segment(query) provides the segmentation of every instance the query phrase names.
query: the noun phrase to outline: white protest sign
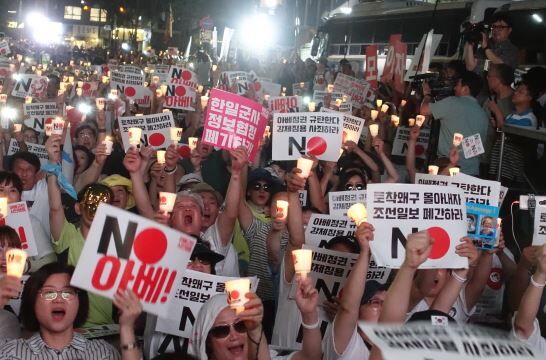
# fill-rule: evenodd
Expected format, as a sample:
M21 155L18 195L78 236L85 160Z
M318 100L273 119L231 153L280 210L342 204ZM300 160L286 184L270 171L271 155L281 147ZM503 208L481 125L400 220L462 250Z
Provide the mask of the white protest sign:
M343 114L343 125L342 142L345 143L345 141L352 141L358 144L359 139L360 139L365 122L365 119L350 115L347 114L342 111L339 112ZM323 107L320 111L325 112L336 113L337 111Z
M354 107L359 109L367 103L365 102L371 102L375 96L373 90L368 82L362 79L358 79L348 75L342 73L338 73L334 82L334 88L335 90L349 95L352 103Z
M82 86L82 95L85 97L95 97L98 89L98 82L96 81L90 81L88 82L84 82Z
M235 93L239 95L245 95L249 89L249 84L250 80L249 80L247 72L237 71L225 71L227 72L222 72L220 78L220 82L225 86L227 86L228 91L231 91L233 87L237 87Z
M471 136L464 138L461 144L463 151L465 159L473 158L484 153L485 151L482 143L480 134L478 133Z
M207 302L211 296L218 294L225 293L225 282L234 278L213 275L195 271L187 270L181 280L175 284L174 290L169 297L169 317L163 318L158 318L155 329L157 331L185 338L192 338L192 333L193 325L203 304ZM257 287L258 280L256 276L251 279L251 288L255 291Z
M416 75L416 73L422 74L427 72L430 64L430 55L435 53L438 46L442 38L442 34L433 34L432 29L431 32L424 34L416 50L414 55L411 59L410 65L407 70L403 81L409 82L413 81L412 77ZM431 44L427 44L426 52L429 56L422 57L423 49L425 46L425 41L427 41Z
M143 75L143 71L139 66L131 65L120 65L117 70L123 73L126 73L139 75Z
M408 145L409 137L411 129L400 125L397 129L395 137L393 143L392 151L392 155L401 156L406 156ZM417 139L415 146L415 154L416 158L426 159L426 153L428 146L430 135L430 129L421 128L420 133Z
M27 96L31 96L34 98L40 98L46 94L48 83L48 78L44 76L33 75L29 74L17 74L16 81L15 85L11 93L12 96L17 97L23 98Z
M5 223L16 231L20 239L22 249L26 251L28 256L34 256L38 255L38 252L28 209L25 200L20 202L12 203L8 204L8 213L5 219Z
M166 148L171 144L170 137L170 128L175 126L172 111L147 115L138 116L118 117L121 136L125 151L130 147L128 135L129 128L133 127L142 128L142 137L141 141L145 146L150 145L156 149Z
M546 244L546 205L540 203L543 202L537 202L535 209L534 218L534 229L533 236L532 245L535 246Z
M351 101L345 101L340 104L339 109L338 107L339 112L344 113L352 114L352 108L353 106ZM331 107L336 104L332 102L331 102L330 105ZM320 109L325 109L324 107Z
M85 328L81 328L75 329L76 332L83 336L87 339L91 339L102 338L112 336L119 336L120 328L119 324L102 324L104 325L99 325L91 327Z
M281 84L275 83L268 80L264 80L263 78L258 78L258 80L253 83L254 89L257 95L260 100L264 100L265 95L273 96L279 96L281 92Z
M0 56L4 56L10 54L11 51L9 45L8 41L4 40L3 40L1 41L0 42Z
M159 77L160 81L160 83L165 83L168 81L169 77L170 69L170 65L162 64L157 64L155 65L150 65L150 68L154 70L153 71L152 75L157 76Z
M371 251L379 265L395 268L399 268L404 260L407 237L412 233L426 229L435 240L429 257L419 268L468 268L468 259L455 254L455 248L467 233L465 197L463 191L454 187L443 187L426 185L404 184L368 184L367 191L368 222L374 226L375 230L374 237L379 240L371 242Z
M54 117L58 114L59 110L55 102L48 102L46 103L39 103L23 104L23 113L25 118L24 123L26 127L29 127L39 132L45 132L45 124L46 120L51 119L53 122Z
M324 104L325 98L326 97L330 97L330 101L335 103L336 99L342 99L345 97L343 96L348 97L349 96L341 92L337 91L330 93L328 91L314 90L313 96L313 100L316 104L317 106L320 102Z
M354 190L352 191L344 191L332 192L332 191L328 193L329 205L329 212L330 216L340 217L346 217L348 209L355 203L359 203L366 204L366 190Z
M484 180L461 173L456 176L432 175L420 173L416 173L415 184L418 184L448 186L455 186L461 188L467 196L465 202L467 202L497 206L500 194L500 182Z
M123 72L116 70L113 71L111 71L110 86L113 89L117 89L122 92L126 85L139 86L144 86L144 75L141 73Z
M303 110L300 96L280 96L278 97L270 97L268 104L268 109L274 113L289 113L287 112L295 113L299 112Z
M39 158L42 165L46 164L48 161L48 156L47 151L44 145L34 144L30 143L26 143L28 152L35 154ZM14 154L20 150L18 143L15 139L11 138L10 142L7 155L9 156Z
M118 290L130 289L137 295L145 311L162 317L168 316L169 310L167 303L175 284L179 283L185 271L196 240L190 236L158 223L107 204L101 202L99 206L88 234L81 256L86 261L79 261L71 280L72 285L111 299Z
M434 325L429 322L420 322L390 325L382 324L372 324L360 320L359 326L373 344L381 350L382 360L397 360L401 359L414 360L430 360L434 359L449 360L477 360L481 359L526 360L543 358L539 351L530 345L515 338L508 332L504 332L494 329L469 325L459 326L452 324L445 326Z
M343 114L337 113L323 113L304 112L300 113L274 114L273 119L272 144L272 160L294 160L306 154L315 155L319 160L334 161L338 161L342 138Z
M292 95L297 96L304 96L305 92L310 88L310 83L308 82L302 82L298 83L294 83L292 86Z
M168 84L166 89L165 98L165 108L171 108L178 109L182 110L195 111L193 104L195 103L197 94L193 87L186 86L184 85Z
M198 78L197 74L190 70L186 69L182 67L172 65L170 68L167 83L171 85L183 85L190 88L197 89L198 85Z

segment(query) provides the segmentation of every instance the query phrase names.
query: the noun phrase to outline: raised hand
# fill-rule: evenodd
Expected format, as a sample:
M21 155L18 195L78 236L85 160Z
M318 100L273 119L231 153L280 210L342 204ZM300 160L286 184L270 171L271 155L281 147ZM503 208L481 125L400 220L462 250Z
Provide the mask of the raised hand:
M2 308L13 298L17 297L21 289L21 283L20 279L14 276L9 276L7 275L0 279L0 308Z
M475 265L479 257L479 252L473 243L471 237L463 237L461 240L461 244L457 245L455 250L456 254L463 257L467 257L470 265Z
M127 151L123 161L123 164L127 170L131 173L136 173L139 171L141 164L142 160L137 148L133 146L131 146Z
M248 154L246 149L242 146L241 146L236 149L230 151L231 163L231 167L232 171L239 172L244 169L245 165L246 167L248 163Z
M405 252L405 256L404 265L416 269L423 263L427 260L430 254L434 240L435 239L431 238L427 230L425 230L409 235L407 241Z
M263 305L261 299L255 293L250 291L246 295L248 302L244 306L244 311L238 314L238 317L245 322L246 327L248 331L252 331L261 328L263 316Z
M61 135L53 134L48 138L48 139L45 144L45 147L48 154L49 162L54 163L59 163L61 159L61 152L60 148L61 144Z
M294 167L291 172L287 173L285 177L287 186L287 191L290 192L298 192L296 191L301 190L305 189L306 179L299 175L301 173L301 169Z
M141 313L143 309L139 299L137 297L130 289L125 289L127 290L115 292L114 296L113 303L119 310L119 323L121 327L126 326L133 327L138 317Z
M297 287L295 297L296 303L299 309L302 314L307 314L316 312L319 299L318 291L316 289L313 285L312 279L309 277L303 278L297 275L296 279Z
M359 244L361 252L364 250L369 250L369 245L370 241L372 241L374 237L374 228L371 224L366 222L362 222L357 228L355 235L356 238Z

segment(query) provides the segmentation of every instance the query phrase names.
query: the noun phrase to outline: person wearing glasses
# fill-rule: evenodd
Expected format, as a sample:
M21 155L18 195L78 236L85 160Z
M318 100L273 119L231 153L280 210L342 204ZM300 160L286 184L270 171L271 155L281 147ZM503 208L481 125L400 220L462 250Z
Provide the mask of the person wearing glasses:
M114 304L119 308L120 338L122 357L114 347L103 340L88 340L74 330L85 323L89 308L89 299L86 291L76 289L69 284L75 267L58 263L51 263L44 266L30 276L23 290L21 302L21 321L27 331L34 333L30 338L24 339L20 338L5 342L0 348L0 359L31 359L35 360L56 358L97 360L102 359L140 359L141 355L134 334L134 323L143 309L135 294L129 291L115 294Z
M507 13L499 12L493 16L491 23L491 35L490 39L486 33L482 33L482 41L476 53L474 53L474 45L469 43L465 43L465 64L468 71L472 71L481 74L484 70L486 60L488 60L493 64L506 64L515 69L518 64L517 58L518 54L518 48L510 41L509 37L512 31L512 21Z

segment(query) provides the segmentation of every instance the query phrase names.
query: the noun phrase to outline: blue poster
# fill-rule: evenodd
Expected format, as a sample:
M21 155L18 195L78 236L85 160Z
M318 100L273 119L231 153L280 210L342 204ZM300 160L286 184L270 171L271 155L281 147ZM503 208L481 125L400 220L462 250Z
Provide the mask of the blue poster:
M482 204L470 203L466 203L467 211L467 233L469 237L471 237L475 246L480 249L489 250L493 249L496 245L498 237L496 232L501 230L497 228L497 220L499 212L499 208L495 206L491 206Z

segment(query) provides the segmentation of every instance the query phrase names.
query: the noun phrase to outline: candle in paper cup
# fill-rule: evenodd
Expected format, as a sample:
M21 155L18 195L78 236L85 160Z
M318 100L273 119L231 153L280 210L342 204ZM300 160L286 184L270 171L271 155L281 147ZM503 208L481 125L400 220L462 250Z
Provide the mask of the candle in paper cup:
M415 124L419 127L421 127L423 124L425 120L425 116L423 115L417 115L415 120Z
M230 307L235 310L237 314L244 311L244 306L248 301L246 295L250 290L250 279L246 278L238 278L240 279L229 280L225 282L225 289L228 295L228 303Z
M132 145L139 145L141 140L142 130L141 128L133 127L132 127L128 129L129 144Z
M198 93L202 93L203 89L204 89L203 85L198 85L198 90L197 88L198 92Z
M288 211L288 202L284 200L277 200L276 203L276 217L282 219L286 219Z
M212 71L215 72L216 71L218 67L217 64L213 64L212 67Z
M29 104L32 103L33 97L31 96L26 96L25 99L25 104Z
M105 98L96 98L96 106L98 110L103 110L105 106Z
M409 126L412 127L415 125L415 118L409 118L408 121Z
M304 82L300 82L299 86L300 84L300 88L304 88L305 87L305 83Z
M162 95L164 96L166 94L167 90L167 85L160 85L159 89L160 89Z
M453 168L449 168L449 172L450 176L455 176L459 174L460 173L460 169L457 167L451 167Z
M308 105L308 109L310 112L314 112L315 110L316 105L315 102L309 102Z
M381 112L386 113L388 111L389 107L389 105L387 104L383 104L381 107Z
M42 70L38 69L37 71L36 69L36 75L41 76L42 76Z
M188 144L191 152L192 151L197 147L198 138L196 137L189 137L188 140Z
M334 86L333 84L329 84L327 87L327 91L328 93L332 93L334 90Z
M65 123L64 119L60 117L56 117L53 121L52 123L53 125L52 130L52 134L57 135L62 135L64 129Z
M406 105L407 101L408 100L402 99L400 105L400 107L404 107Z
M16 248L11 248L6 251L6 259L7 275L16 277L21 278L25 268L26 264L27 254L24 250Z
M82 96L83 94L83 89L81 88L76 88L76 95L78 96Z
M311 270L312 260L312 256L313 254L311 249L298 249L292 251L292 257L294 265L295 272L301 276L302 278L306 278L308 274Z
M45 123L44 127L46 136L51 136L53 128L53 123L51 122L49 123Z
M268 125L266 125L263 136L263 139L265 139L269 137L270 135L270 126Z
M157 85L158 84L160 83L160 77L156 75L154 76L152 76L152 83Z
M395 115L391 115L391 121L394 127L398 127L399 123L400 119L399 121L399 116Z
M201 106L204 110L208 104L209 98L208 96L201 96Z
M169 213L173 210L177 195L176 193L164 192L159 192L159 208L161 212L165 213Z
M377 119L378 115L378 111L376 110L371 110L371 117L374 122Z
M112 140L108 137L106 137L102 142L102 144L106 145L105 153L106 155L110 155L112 151L113 145L113 144Z
M14 132L20 132L22 128L22 124L14 124Z
M6 94L0 94L0 103L4 103L4 105L7 101L8 95Z
M463 134L459 133L454 133L453 140L453 146L457 146L456 147L460 145L464 137Z
M342 96L342 100L344 104L345 103L349 100L349 96L345 94L345 95Z
M379 125L374 123L369 125L369 130L370 134L372 137L376 137L378 135Z
M110 92L110 96L112 99L116 99L118 96L118 90L116 89L111 89Z
M363 222L367 221L367 210L365 206L361 203L355 203L349 208L347 212L347 216L358 226Z
M281 94L282 97L285 97L286 95L285 91L284 93L283 91Z
M439 170L439 167L435 165L429 165L428 168L428 173L431 175L437 175Z
M77 83L77 87L80 88L82 88L84 84L84 82L82 81L78 81Z
M162 95L162 93L160 89L158 87L155 91L156 98L157 97L161 97Z
M178 144L181 138L183 130L182 128L175 127L171 127L170 130L170 138L174 145Z
M340 107L343 101L342 99L338 98L337 100L336 98L335 105L338 107Z
M165 164L165 159L166 151L164 150L159 150L156 152L157 160L158 164L162 164L161 165Z
M75 78L73 77L75 76L70 76L69 75L68 80L70 83L74 83Z
M104 75L101 77L101 81L103 84L107 84L109 81L109 77Z
M270 95L269 94L265 94L264 96L264 100L267 101L269 101L270 97Z
M305 178L307 178L308 177L313 165L313 160L308 159L300 157L297 161L297 168L301 170L301 176Z
M7 216L8 206L8 201L7 197L0 197L0 216L1 218L5 218Z
M376 103L377 108L381 108L382 104L383 104L383 100L382 99L378 99L377 98Z

